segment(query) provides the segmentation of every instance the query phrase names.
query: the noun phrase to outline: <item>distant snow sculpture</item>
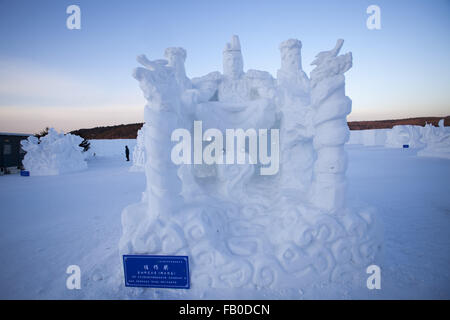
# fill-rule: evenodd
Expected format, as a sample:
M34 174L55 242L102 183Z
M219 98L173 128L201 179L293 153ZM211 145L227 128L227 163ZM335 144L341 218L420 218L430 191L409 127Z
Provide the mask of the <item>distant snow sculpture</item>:
M391 130L387 132L386 144L385 145L386 147L395 148L401 148L405 145L407 145L411 148L420 148L426 145L421 141L422 131L423 127L414 125L395 125Z
M403 148L406 144L408 148L419 149L417 156L445 158L450 158L450 130L444 126L444 118L439 121L438 127L436 127L431 124L425 124L425 127L414 125L399 125L395 126L391 129L386 131L387 138L386 139L385 146L391 148Z
M21 141L22 147L26 152L23 162L25 169L29 171L32 176L56 175L71 172L83 170L87 168L87 164L83 152L83 148L79 146L83 139L78 136L70 134L58 133L55 129L51 128L45 136L39 139L33 136Z
M450 159L450 130L444 126L444 119L439 120L439 126L435 127L431 124L426 124L424 128L421 141L426 145L422 150L418 151L417 155L424 157L433 157Z
M307 289L313 286L343 282L365 288L367 266L378 262L381 240L373 209L350 207L345 201L347 157L343 147L349 135L346 117L351 111L351 100L345 96L345 73L352 65L351 53L338 55L344 40L338 40L335 48L318 54L310 78L302 71L301 52L302 45L299 40L291 39L280 43L281 65L275 80L268 72L255 70L245 72L239 38L234 35L223 51L223 73L213 72L202 77L190 79L186 77L184 66L186 52L180 48L168 48L164 60L149 61L145 56L138 56L139 67L134 72L146 99L145 122L142 133L147 160L145 164L147 187L141 202L126 207L122 214L123 233L119 246L121 254L162 254L189 255L191 265L191 289L199 296L208 288L243 288L255 290ZM204 133L200 147L208 148L230 129L263 131L260 138L267 141L272 154L280 153L280 172L273 175L260 175L261 163L251 161L241 164L196 163L175 165L171 159L173 143L184 135L195 136L200 128ZM240 152L248 158L252 151L251 142L233 145L224 144L222 150L214 149L223 157ZM280 145L278 149L276 129L280 131ZM265 129L275 129L267 135Z
M147 157L146 158L145 148L145 144L144 139L146 127L142 127L139 131L138 129L137 135L136 144L133 150L132 157L133 164L130 168L130 171L144 171L145 169L145 164Z

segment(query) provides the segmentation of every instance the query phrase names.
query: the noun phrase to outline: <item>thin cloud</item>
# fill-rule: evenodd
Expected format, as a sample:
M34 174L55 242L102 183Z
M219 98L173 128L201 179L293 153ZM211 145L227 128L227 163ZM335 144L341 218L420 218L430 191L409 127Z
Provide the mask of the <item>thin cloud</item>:
M23 108L12 106L4 106L0 107L0 127L2 132L15 132L34 133L39 131L48 126L67 132L75 129L122 124L143 122L143 106L138 106L116 105L113 106L109 105L99 107L85 108L67 107L63 108L59 107L45 107Z
M0 107L6 105L12 105L33 107L40 106L95 107L97 105L118 104L143 105L145 102L141 95L136 94L133 92L117 92L110 90L107 84L95 83L89 79L89 75L86 75L86 79L76 78L70 74L28 61L12 58L0 58L0 96Z

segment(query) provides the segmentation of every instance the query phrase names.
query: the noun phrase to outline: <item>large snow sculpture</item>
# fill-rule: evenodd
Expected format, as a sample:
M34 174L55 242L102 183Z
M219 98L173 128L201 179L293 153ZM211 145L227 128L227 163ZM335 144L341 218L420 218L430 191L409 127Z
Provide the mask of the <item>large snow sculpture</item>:
M137 68L134 73L148 102L145 108L144 143L148 159L145 165L147 188L141 202L127 207L122 214L123 233L119 246L121 254L161 254L190 255L191 293L197 297L209 288L242 288L260 290L300 289L307 290L315 286L343 281L362 287L366 285L366 267L377 262L380 249L380 240L373 212L366 208L353 208L345 203L345 184L346 156L343 146L349 137L346 116L351 110L351 100L345 96L344 74L352 65L351 54L338 55L343 43L340 39L333 50L320 53L314 63L316 67L308 78L301 68L301 41L290 39L280 44L281 66L276 80L267 72L255 70L244 72L241 45L236 35L223 51L223 74L215 72L191 80L186 77L184 66L185 50L178 48L167 48L164 60L149 61L144 55L137 58L144 68ZM266 143L272 160L281 153L280 173L277 167L268 175L261 174L266 166L259 152L255 162L252 141L257 141L258 153ZM235 136L229 141L227 133L233 129L248 132L247 139L234 144ZM215 160L211 163L202 162L202 157L211 150ZM243 155L247 161L243 164L224 160ZM178 159L175 166L172 156Z
M51 128L45 136L39 139L33 136L21 141L22 147L26 152L23 162L25 169L29 171L32 176L54 175L87 169L87 165L83 152L83 148L79 146L83 139L78 136L70 134L58 133L55 129Z

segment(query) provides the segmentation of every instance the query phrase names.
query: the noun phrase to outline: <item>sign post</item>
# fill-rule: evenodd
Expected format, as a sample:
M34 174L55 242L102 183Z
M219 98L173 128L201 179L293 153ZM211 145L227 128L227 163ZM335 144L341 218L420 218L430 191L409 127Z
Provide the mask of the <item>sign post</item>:
M130 287L146 287L161 288L184 289L190 289L189 266L189 261L188 256L175 256L153 255L123 255L123 260L125 279L125 286Z

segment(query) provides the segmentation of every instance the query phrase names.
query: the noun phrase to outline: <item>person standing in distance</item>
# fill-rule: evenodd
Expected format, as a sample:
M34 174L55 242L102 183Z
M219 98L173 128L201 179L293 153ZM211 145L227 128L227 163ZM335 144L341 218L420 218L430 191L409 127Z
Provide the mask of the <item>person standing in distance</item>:
M129 156L129 152L130 154L128 146L126 144L125 149L126 160L127 159L126 161L130 161Z

